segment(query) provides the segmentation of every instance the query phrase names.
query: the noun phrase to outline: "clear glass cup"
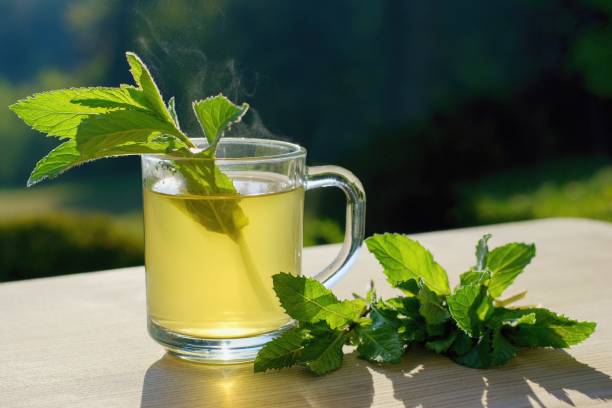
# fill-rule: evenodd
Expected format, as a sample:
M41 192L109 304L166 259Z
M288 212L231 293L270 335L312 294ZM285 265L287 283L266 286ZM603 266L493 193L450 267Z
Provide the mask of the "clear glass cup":
M273 290L272 275L281 272L301 275L301 267L304 191L322 187L338 187L345 193L347 200L345 238L341 250L332 263L314 277L329 287L339 280L349 269L361 246L364 236L365 210L365 193L359 180L348 170L335 166L306 167L306 150L298 145L282 141L239 138L223 138L219 144L215 160L151 155L142 157L145 233L145 256L149 334L169 351L179 357L200 362L229 363L252 361L261 347L293 324L281 308ZM196 145L205 146L205 139L196 139Z

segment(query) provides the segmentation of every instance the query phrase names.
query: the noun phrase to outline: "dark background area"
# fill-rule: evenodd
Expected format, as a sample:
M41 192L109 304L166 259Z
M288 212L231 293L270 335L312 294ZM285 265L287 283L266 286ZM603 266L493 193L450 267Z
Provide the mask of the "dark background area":
M299 143L309 150L309 164L337 164L349 168L362 180L368 195L367 232L395 231L407 233L552 216L578 216L612 221L612 24L612 2L605 0L496 0L419 2L398 0L359 2L344 0L303 2L227 0L187 1L0 0L0 107L38 91L75 86L115 85L130 81L124 51L137 51L152 70L165 97L176 96L181 124L193 136L199 132L189 107L192 101L221 91L237 102L249 102L253 108L244 125L233 130L234 135L279 138ZM108 268L142 263L139 166L137 158L106 160L83 166L53 181L25 190L25 180L33 167L57 142L27 129L7 108L0 111L0 281ZM334 242L341 238L344 202L339 192L308 193L306 243ZM46 262L24 261L39 258Z

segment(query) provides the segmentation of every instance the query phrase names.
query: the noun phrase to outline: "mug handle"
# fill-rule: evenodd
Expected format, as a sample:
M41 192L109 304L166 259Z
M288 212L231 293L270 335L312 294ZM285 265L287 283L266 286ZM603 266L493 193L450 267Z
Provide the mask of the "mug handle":
M347 200L346 213L345 238L341 250L331 263L314 277L329 288L336 284L349 270L356 258L363 243L365 230L365 211L366 197L362 184L356 176L348 170L338 166L327 165L321 166L307 167L305 189L310 190L325 187L338 187L344 192Z

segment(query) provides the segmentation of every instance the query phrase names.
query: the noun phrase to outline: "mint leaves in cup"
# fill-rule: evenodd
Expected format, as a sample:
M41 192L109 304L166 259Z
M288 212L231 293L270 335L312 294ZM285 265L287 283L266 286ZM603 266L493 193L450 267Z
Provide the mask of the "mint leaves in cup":
M188 161L178 164L188 192L194 194L238 194L232 182L215 164L214 159L216 147L221 137L234 123L239 122L248 109L248 104L236 105L221 94L193 102L193 111L208 142L207 148L199 149L180 128L173 97L166 104L148 68L135 53L127 52L126 57L136 86L122 84L118 87L94 87L57 90L35 94L10 106L11 110L34 129L64 141L37 163L27 183L31 186L47 178L53 178L76 166L97 159L130 155L162 154L171 156L209 159L200 161L197 165ZM226 233L238 240L240 229L249 222L241 212L237 199L231 208L217 209L211 204L187 210L208 229Z

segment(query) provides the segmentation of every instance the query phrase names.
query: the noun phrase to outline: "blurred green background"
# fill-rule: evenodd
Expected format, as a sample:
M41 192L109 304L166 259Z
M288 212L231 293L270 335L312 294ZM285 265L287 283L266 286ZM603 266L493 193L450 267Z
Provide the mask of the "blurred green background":
M310 164L334 163L349 168L362 180L369 195L367 233L384 231L413 232L554 216L576 216L612 221L612 2L605 0L478 0L473 2L385 0L362 2L342 0L300 2L231 0L168 1L88 0L0 0L0 280L12 280L142 264L142 228L139 166L137 157L102 161L73 170L59 179L25 190L25 180L36 162L58 142L31 131L4 107L34 92L71 86L116 85L130 80L123 52L134 49L150 65L165 96L176 95L182 126L194 135L198 131L189 109L190 101L221 91L237 101L247 101L255 108L244 125L233 130L234 134L290 140L308 147ZM338 241L342 237L343 197L336 191L308 194L305 242L309 245Z

